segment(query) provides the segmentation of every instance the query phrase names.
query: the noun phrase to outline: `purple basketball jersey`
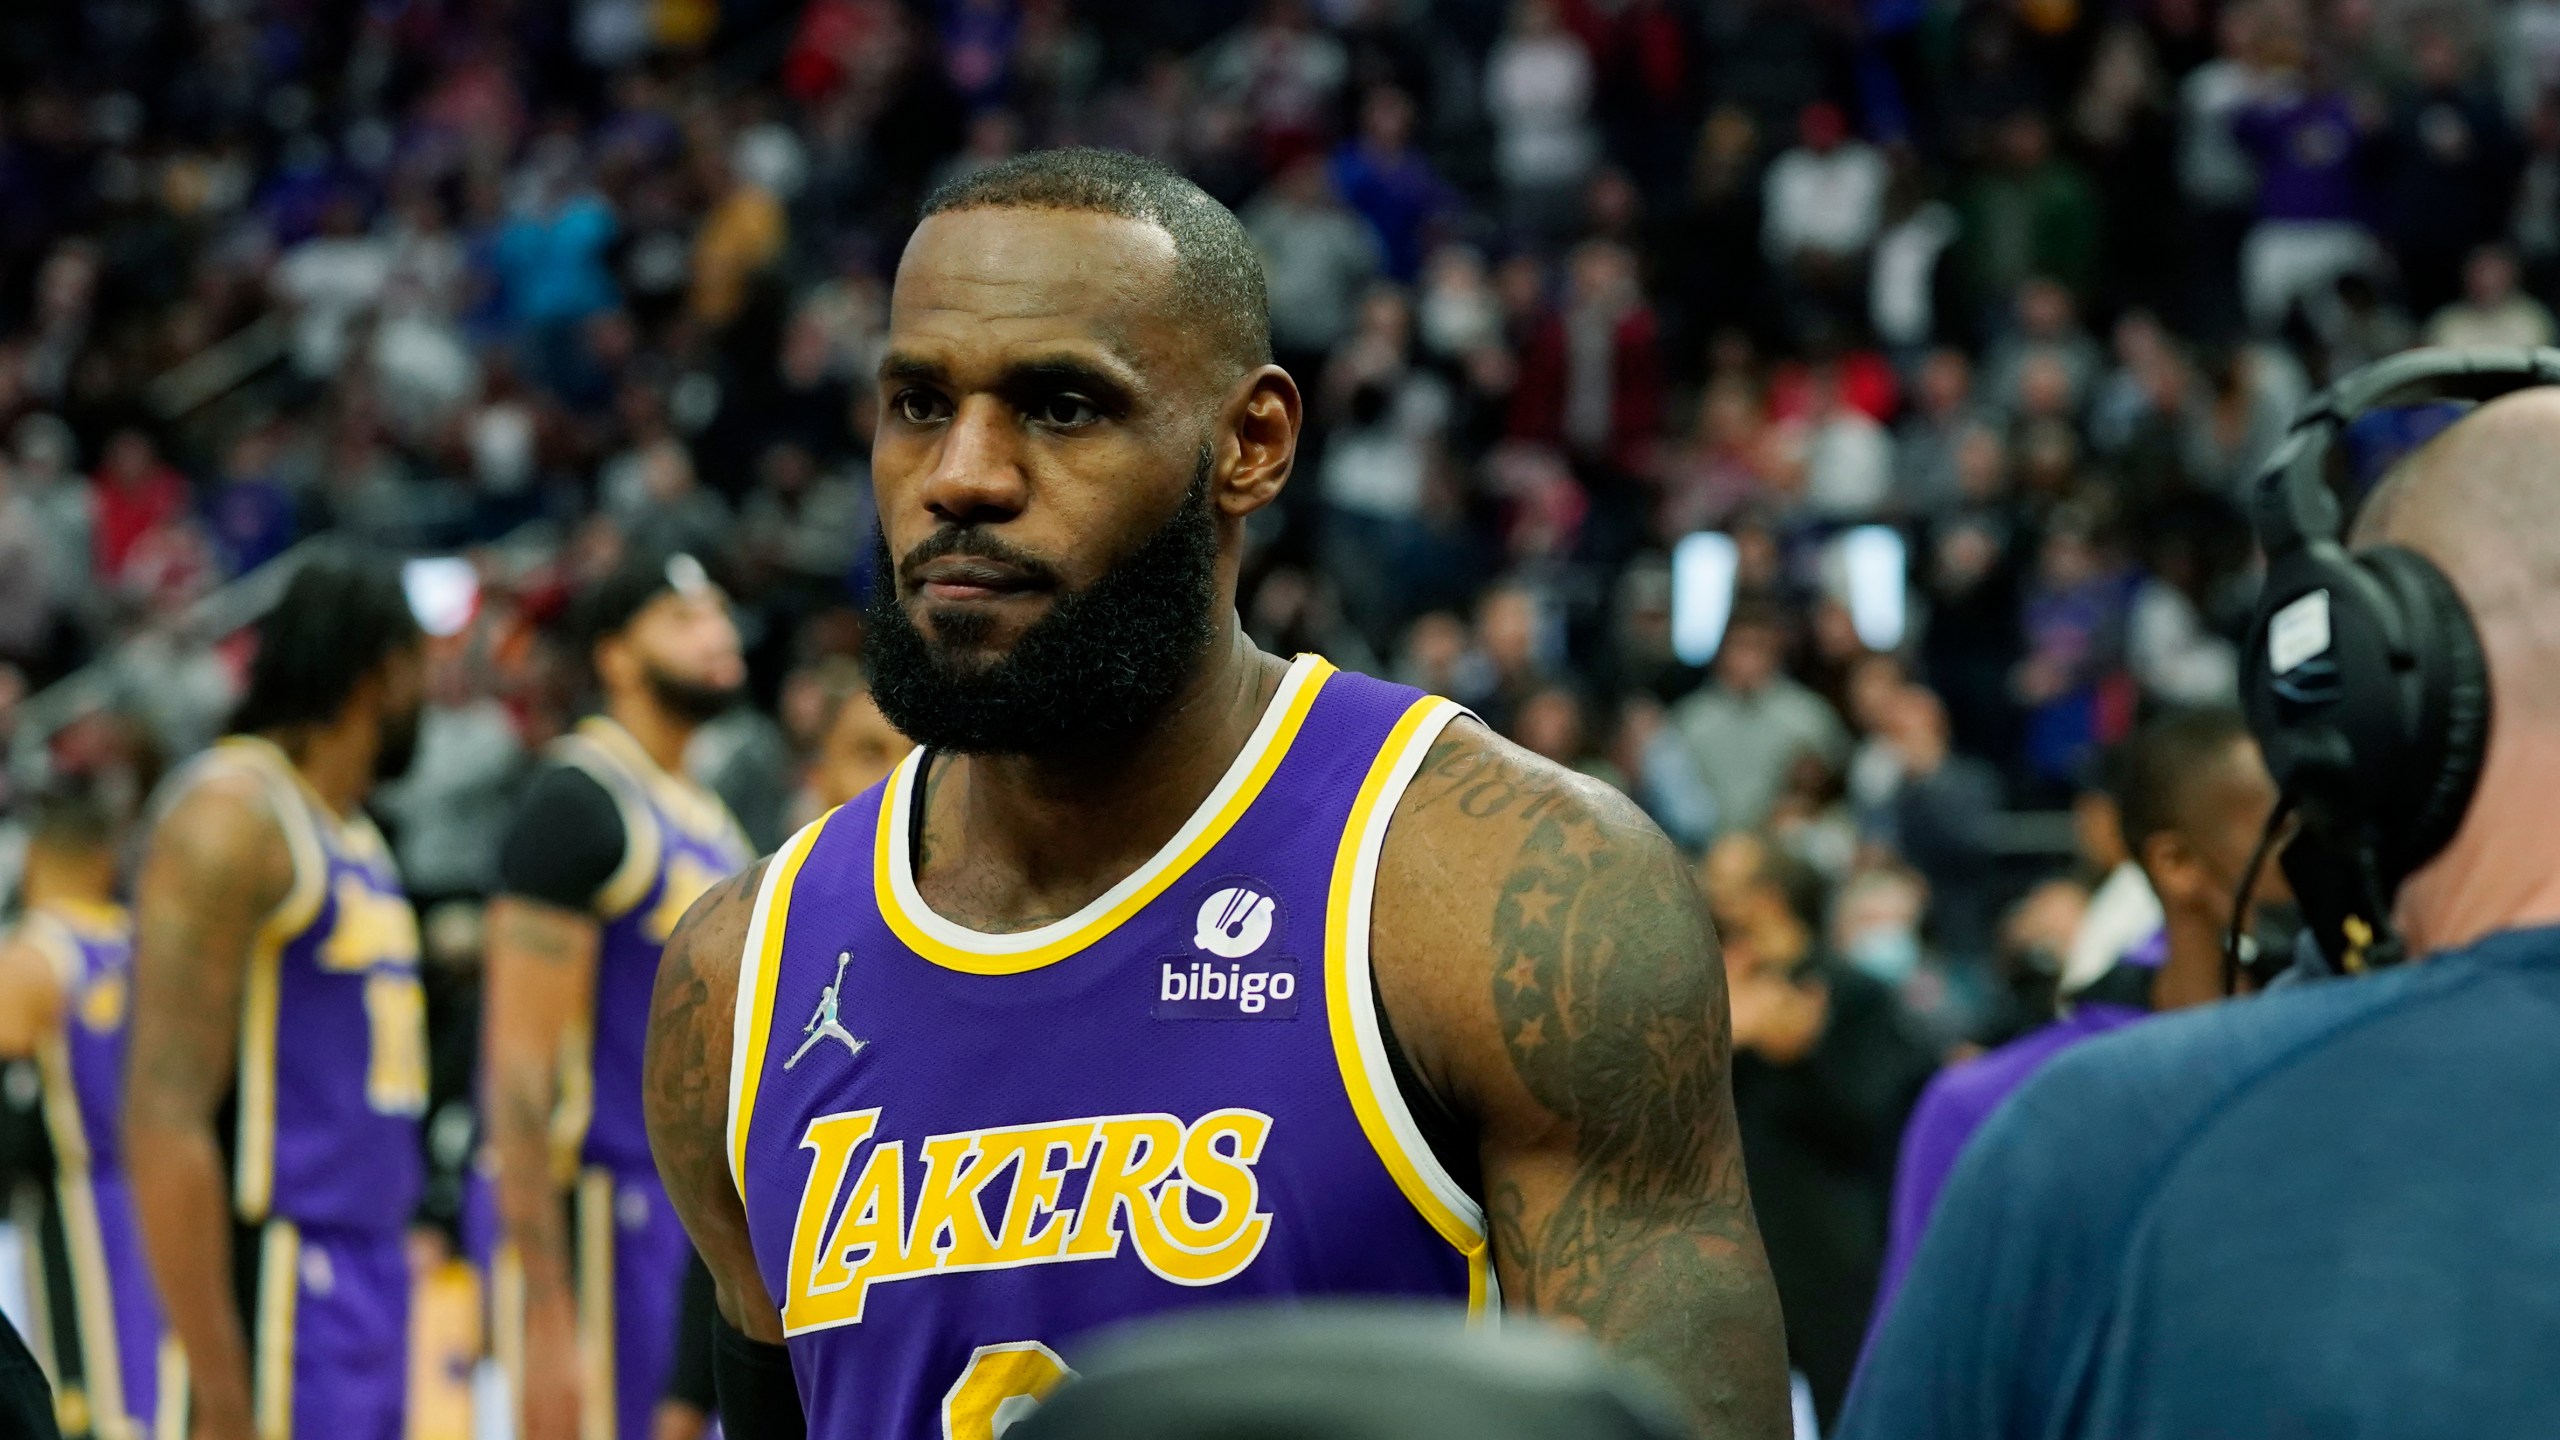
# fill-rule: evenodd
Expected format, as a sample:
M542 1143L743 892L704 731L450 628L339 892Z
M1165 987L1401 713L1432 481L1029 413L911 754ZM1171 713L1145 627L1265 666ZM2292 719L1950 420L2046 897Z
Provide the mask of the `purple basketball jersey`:
M262 782L294 858L294 889L262 929L247 974L238 1065L233 1197L239 1218L252 1224L277 1216L303 1225L398 1231L410 1221L423 1183L421 1117L426 1103L427 1053L417 925L386 844L367 818L339 819L306 785L283 753L261 739L229 736L198 762L201 772L233 766Z
M1023 933L984 935L935 916L916 892L906 840L920 771L913 756L880 786L794 836L766 870L744 954L731 1091L730 1150L760 1270L780 1312L811 1434L986 1440L1068 1371L1081 1338L1101 1325L1193 1306L1315 1295L1437 1297L1487 1313L1496 1305L1481 1210L1430 1155L1388 1070L1368 974L1369 909L1377 858L1398 796L1458 706L1300 657L1224 778L1162 852L1073 917Z
M132 929L128 913L116 906L64 906L33 909L24 918L21 934L52 962L62 995L61 1029L38 1049L45 1123L55 1158L54 1195L72 1290L66 1306L80 1357L76 1411L130 1421L130 1434L149 1434L160 1397L164 1325L143 1252L130 1189L121 1166L120 1120L130 1004ZM68 1399L73 1386L64 1374L53 1377Z
M552 755L594 777L615 801L626 835L622 862L596 898L595 911L602 924L597 968L594 1019L586 1067L564 1076L565 1135L579 1136L578 1161L654 1176L641 1109L641 1066L651 997L662 949L675 924L700 895L753 859L753 848L724 804L711 791L661 769L627 732L607 718L592 717L554 745Z

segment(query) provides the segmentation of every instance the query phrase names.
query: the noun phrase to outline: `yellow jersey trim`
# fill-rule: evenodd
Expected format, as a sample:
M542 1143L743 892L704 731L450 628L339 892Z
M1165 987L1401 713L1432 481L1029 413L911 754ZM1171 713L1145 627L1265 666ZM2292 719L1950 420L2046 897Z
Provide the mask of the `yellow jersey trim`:
M609 1169L589 1168L578 1177L575 1194L576 1251L579 1265L576 1340L584 1397L595 1397L580 1406L581 1440L617 1440L615 1326L615 1180Z
M757 1092L763 1071L792 892L797 874L835 810L830 810L792 837L766 868L752 912L738 976L733 1028L727 1139L733 1180L744 1204L746 1147Z
M56 1200L69 1262L74 1320L85 1372L84 1383L101 1436L130 1435L115 1314L115 1300L92 1179L92 1155L79 1113L66 1044L58 1033L41 1044L37 1058L42 1079L44 1118L57 1155Z
M912 753L891 776L875 837L874 887L879 909L893 931L914 953L944 968L986 976L1021 974L1063 960L1099 941L1162 894L1223 839L1254 802L1291 747L1321 689L1336 668L1319 656L1301 655L1292 663L1256 728L1221 779L1183 827L1154 856L1077 913L1051 924L1014 934L992 934L962 927L933 912L918 890L907 845L923 749Z
M301 1246L300 1230L288 1220L269 1221L263 1232L258 1279L252 1392L254 1421L258 1440L291 1440L293 1425L293 1386Z
M1326 921L1326 992L1332 1041L1348 1098L1370 1144L1400 1190L1432 1229L1464 1256L1469 1269L1469 1316L1485 1318L1499 1305L1483 1211L1434 1157L1407 1109L1386 1059L1370 978L1369 931L1378 860L1398 802L1431 745L1448 723L1468 713L1453 702L1428 696L1414 703L1390 731L1359 791L1342 834L1333 871Z
M40 907L41 912L53 918L69 933L82 939L104 943L130 940L132 933L129 910L115 903L74 899L54 899ZM39 913L32 906L29 914Z
M605 791L616 809L623 828L623 852L616 868L590 899L590 907L600 922L609 923L628 914L644 897L660 871L664 840L655 816L634 792L642 783L611 750L583 733L563 737L553 747L553 758L588 775Z
M717 793L686 775L671 771L660 765L628 730L607 715L591 715L579 723L575 731L614 758L620 766L688 829L706 837L715 834L730 836L746 848L743 829Z
M245 974L236 1083L238 1094L235 1130L233 1190L239 1217L253 1224L267 1219L272 1199L282 951L314 923L328 894L329 863L322 824L344 831L283 750L257 736L234 735L217 742L213 755L232 761L261 781L292 860L294 878L287 896L262 923L254 941Z

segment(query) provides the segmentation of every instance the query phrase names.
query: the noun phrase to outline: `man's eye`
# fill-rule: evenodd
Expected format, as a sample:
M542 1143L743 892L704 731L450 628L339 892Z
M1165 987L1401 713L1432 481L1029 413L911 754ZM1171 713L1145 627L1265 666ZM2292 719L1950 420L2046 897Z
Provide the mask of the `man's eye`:
M1031 417L1041 423L1061 428L1077 428L1100 418L1100 412L1092 402L1080 396L1062 393L1039 400L1030 407Z
M893 410L902 422L914 425L930 424L940 418L940 399L930 392L909 388L898 393L892 400Z

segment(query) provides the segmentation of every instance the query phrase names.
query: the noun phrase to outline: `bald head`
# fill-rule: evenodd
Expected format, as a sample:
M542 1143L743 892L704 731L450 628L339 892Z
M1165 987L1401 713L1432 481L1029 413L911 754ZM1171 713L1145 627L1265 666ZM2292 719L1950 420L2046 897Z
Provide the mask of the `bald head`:
M2560 597L2560 388L2544 387L2514 393L2480 406L2399 465L2366 503L2350 537L2353 547L2399 544L2424 554L2446 572L2484 629L2510 616L2543 620Z
M2475 622L2489 666L2492 712L2486 764L2452 844L2410 877L2399 897L2397 922L2415 954L2455 946L2496 930L2560 921L2560 867L2549 862L2550 796L2560 789L2560 645L2549 616L2560 603L2560 388L2540 388L2510 394L2476 409L2405 461L2371 497L2350 538L2356 548L2395 543L2424 554L2449 577Z

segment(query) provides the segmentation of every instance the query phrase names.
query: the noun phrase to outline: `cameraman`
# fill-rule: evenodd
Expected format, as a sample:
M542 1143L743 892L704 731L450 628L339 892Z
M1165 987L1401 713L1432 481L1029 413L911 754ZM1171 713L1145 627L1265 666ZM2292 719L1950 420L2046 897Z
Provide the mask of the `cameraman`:
M2055 1063L1993 1119L1966 1153L1852 1393L1842 1437L2329 1435L2560 1435L2553 1343L2560 1334L2560 1042L2560 539L2560 389L2542 387L2482 404L2400 468L2358 517L2351 547L2398 543L2447 572L2482 641L2492 697L2485 765L2450 844L2410 875L2389 915L2419 964L2165 1018L2092 1043Z

